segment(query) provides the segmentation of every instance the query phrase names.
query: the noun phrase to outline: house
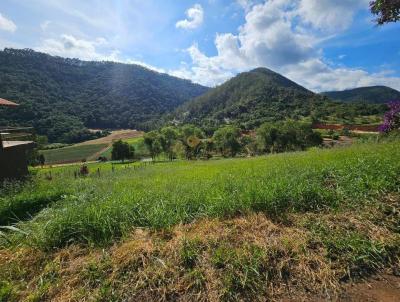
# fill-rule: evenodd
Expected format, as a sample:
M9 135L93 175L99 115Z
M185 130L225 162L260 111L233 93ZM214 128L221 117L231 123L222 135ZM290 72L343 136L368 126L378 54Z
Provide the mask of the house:
M21 128L1 127L0 125L0 181L7 179L20 179L28 174L28 152L34 148L35 144L32 140L33 133L32 132L33 128ZM15 107L19 105L17 104L0 98L0 107L6 106L9 107Z

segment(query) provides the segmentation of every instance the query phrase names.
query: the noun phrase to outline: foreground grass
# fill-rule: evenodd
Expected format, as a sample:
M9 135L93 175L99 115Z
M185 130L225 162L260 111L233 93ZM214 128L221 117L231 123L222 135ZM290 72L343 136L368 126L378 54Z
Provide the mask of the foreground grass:
M97 164L89 167L93 171L101 169L101 176L94 173L87 178L75 179L71 173L74 167L55 168L52 181L44 179L49 170L40 171L29 184L10 184L0 193L0 218L3 225L8 225L0 238L0 301L218 301L261 301L285 298L307 301L311 298L332 299L339 294L342 281L365 276L387 269L394 273L400 271L400 142L389 142L378 144L360 144L345 148L276 155L249 159L232 159L203 162L184 162L162 163L141 168L138 164L117 166L113 172L110 164ZM25 220L14 225L17 219Z
M83 145L66 147L58 149L46 150L39 151L44 155L46 160L46 164L50 165L53 164L63 163L78 162L89 157L107 147L107 144L96 144L92 145Z
M27 222L20 223L17 227L28 235L10 233L6 239L13 244L28 244L44 249L60 247L73 243L96 244L109 244L129 233L133 227L146 227L154 229L167 228L180 223L188 223L201 217L230 217L251 212L262 212L273 218L281 218L292 212L318 211L352 206L356 208L367 200L385 193L398 191L400 183L400 146L398 142L380 144L356 145L352 147L332 150L317 150L301 153L295 153L247 159L236 159L205 162L181 162L161 164L141 169L120 169L114 172L104 171L101 177L97 176L76 180L67 173L63 176L62 172L50 182L39 178L32 185L1 198L3 221L7 221L12 208L28 196L45 195L47 191L56 190L55 196L60 196L60 200Z
M334 300L341 294L341 281L370 275L389 267L394 274L400 267L399 255L400 251L399 221L400 217L400 195L390 195L383 199L360 206L357 211L343 211L339 213L319 213L291 214L286 217L285 222L273 222L263 214L251 214L229 219L201 219L194 223L157 231L138 229L129 233L124 241L105 248L74 245L50 252L27 247L0 250L0 297L5 301L267 301L282 300L299 301Z

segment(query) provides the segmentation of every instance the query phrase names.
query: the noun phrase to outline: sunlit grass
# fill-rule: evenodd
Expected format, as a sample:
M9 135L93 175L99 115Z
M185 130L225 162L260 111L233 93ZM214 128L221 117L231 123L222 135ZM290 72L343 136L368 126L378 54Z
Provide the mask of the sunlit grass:
M320 211L326 209L338 209L343 205L356 207L367 200L387 192L399 191L400 181L400 148L398 142L377 144L361 144L346 148L274 155L247 159L231 159L206 161L162 163L141 168L139 162L132 165L119 165L112 171L111 164L97 164L89 167L93 173L88 177L75 179L73 173L75 167L68 167L52 170L52 181L44 179L48 170L40 171L32 185L10 193L0 199L4 221L10 221L9 213L14 213L13 208L20 208L21 200L30 200L32 196L57 196L49 201L52 206L42 211L31 220L18 224L18 228L30 235L26 236L20 233L9 235L7 239L13 244L24 243L46 248L58 247L75 242L94 244L107 244L125 235L134 227L145 227L157 229L167 228L180 223L187 223L202 217L230 217L251 212L262 212L272 217L280 217L292 212ZM42 198L37 198L38 203L43 203ZM98 167L102 173L97 174Z

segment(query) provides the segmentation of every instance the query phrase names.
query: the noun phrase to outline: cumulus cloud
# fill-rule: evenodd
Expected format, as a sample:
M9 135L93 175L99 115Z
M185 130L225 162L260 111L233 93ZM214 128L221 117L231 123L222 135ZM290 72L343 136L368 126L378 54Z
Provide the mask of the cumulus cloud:
M250 10L250 9L254 3L254 1L252 0L237 0L237 3L243 8L247 11Z
M299 16L303 18L303 20L317 28L324 30L342 30L348 28L352 23L355 12L363 8L368 7L369 0L338 0L334 1L330 0L302 0L299 5L298 12Z
M204 12L202 6L199 4L195 4L194 6L186 11L186 14L187 18L183 20L181 20L176 23L176 27L178 28L187 29L194 29L199 27L203 22L204 16Z
M0 13L0 30L11 32L15 32L17 30L17 26L16 25L12 20L8 19L5 17Z
M183 65L171 73L206 85L213 86L221 83L239 72L262 66L275 70L310 89L316 91L345 89L369 85L386 85L400 90L400 78L393 76L386 72L370 74L364 70L333 66L325 61L319 43L324 37L320 35L326 31L335 30L334 34L341 32L351 25L354 14L360 9L361 5L369 4L367 0L300 0L296 1L284 0L270 0L260 4L253 4L246 14L245 23L238 30L238 34L226 33L216 35L215 44L217 55L213 56L208 56L201 52L196 43L186 50L192 59L192 66ZM244 5L250 1L239 1Z
M77 38L71 35L64 34L58 39L47 39L43 41L42 45L36 48L37 51L48 53L53 55L71 58L78 58L84 60L99 60L118 61L118 51L112 51L108 54L101 53L97 51L96 47L103 45L107 42L104 38L98 38L94 40L86 40Z
M88 61L109 61L122 63L139 65L148 69L161 73L166 73L164 69L159 68L138 60L128 58L128 59L121 58L119 50L113 50L106 52L99 51L99 48L108 45L108 41L102 37L92 40L79 39L71 35L64 34L58 39L45 39L40 47L35 48L35 50L57 56L71 58L75 58Z

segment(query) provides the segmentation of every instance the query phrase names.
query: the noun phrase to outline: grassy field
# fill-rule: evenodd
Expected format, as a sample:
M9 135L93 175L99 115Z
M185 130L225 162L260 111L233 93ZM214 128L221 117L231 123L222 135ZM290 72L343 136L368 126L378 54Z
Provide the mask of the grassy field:
M134 147L136 157L148 157L150 156L144 144L144 141L142 137L136 137L138 138L123 139L123 141L128 143L129 144ZM101 156L105 157L109 160L111 160L112 145L111 147L101 154Z
M45 150L41 150L40 153L44 155L46 160L47 165L70 163L80 163L83 159L88 160L97 160L97 157L104 156L111 160L112 142L120 139L134 145L136 147L142 140L143 133L135 130L115 130L117 131L112 131L110 135L95 140L87 141L71 146L57 149ZM143 144L139 144L138 151L139 156L143 151Z
M91 145L84 145L72 146L58 149L48 150L43 150L39 152L44 155L46 160L46 165L66 163L79 162L85 159L85 160L92 156L106 147L107 147L107 144L95 144Z
M6 225L0 240L0 290L17 300L22 297L41 300L80 301L94 297L99 301L204 300L259 301L295 294L331 297L339 292L341 281L371 274L383 269L400 267L400 142L357 144L350 147L275 155L245 159L229 159L206 161L161 163L141 167L138 163L130 166L119 165L112 171L111 164L97 164L89 166L91 172L102 171L85 178L74 179L71 167L52 169L53 180L47 180L48 169L40 170L30 183L22 185L13 184L4 188L0 195L0 225Z

